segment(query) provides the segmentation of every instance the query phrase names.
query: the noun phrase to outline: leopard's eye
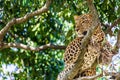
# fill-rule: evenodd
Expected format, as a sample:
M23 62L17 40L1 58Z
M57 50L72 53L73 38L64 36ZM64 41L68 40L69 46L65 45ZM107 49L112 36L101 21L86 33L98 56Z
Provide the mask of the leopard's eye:
M81 34L86 35L87 33L87 31L85 31Z
M77 28L75 28L75 31L79 31L79 29Z

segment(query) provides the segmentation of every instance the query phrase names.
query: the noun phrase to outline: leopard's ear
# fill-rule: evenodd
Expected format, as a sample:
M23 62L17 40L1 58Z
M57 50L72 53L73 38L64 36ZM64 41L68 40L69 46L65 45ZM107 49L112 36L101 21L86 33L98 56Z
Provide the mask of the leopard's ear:
M92 18L94 16L92 14L88 14L89 18Z

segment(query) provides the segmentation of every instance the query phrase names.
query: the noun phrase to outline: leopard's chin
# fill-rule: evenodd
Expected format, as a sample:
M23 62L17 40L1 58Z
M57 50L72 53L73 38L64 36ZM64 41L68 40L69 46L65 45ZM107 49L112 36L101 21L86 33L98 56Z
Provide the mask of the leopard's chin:
M78 37L83 37L85 36L81 34L80 36L78 33Z

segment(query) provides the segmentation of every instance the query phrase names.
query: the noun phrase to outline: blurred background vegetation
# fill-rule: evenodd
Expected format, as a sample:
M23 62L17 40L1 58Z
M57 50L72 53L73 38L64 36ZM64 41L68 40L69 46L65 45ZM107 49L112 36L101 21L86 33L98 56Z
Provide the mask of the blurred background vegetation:
M88 8L86 4L85 0L53 0L48 12L38 16L35 16L31 19L24 23L18 25L14 25L4 38L5 43L6 42L12 42L21 43L32 46L39 46L44 45L50 43L57 45L63 45L67 46L68 43L75 38L74 23L73 16L76 15L80 15L88 12ZM12 79L19 80L55 80L59 72L63 69L64 65L63 60L63 56L64 50L48 49L40 51L31 51L22 49L14 48L7 48L9 49L4 49L0 50L0 75L3 79L7 79L7 76L11 77L15 77ZM3 22L0 23L0 29L2 29L11 19L16 18L22 17L26 14L34 11L40 8L45 4L46 0L0 0L0 18ZM120 18L120 0L95 0L94 3L98 11L101 22L104 23L110 24L114 22L119 16ZM16 66L15 71L9 72L4 72L3 65L6 66L12 65ZM114 33L118 32L118 28L115 28ZM104 31L106 30L106 27L103 27Z

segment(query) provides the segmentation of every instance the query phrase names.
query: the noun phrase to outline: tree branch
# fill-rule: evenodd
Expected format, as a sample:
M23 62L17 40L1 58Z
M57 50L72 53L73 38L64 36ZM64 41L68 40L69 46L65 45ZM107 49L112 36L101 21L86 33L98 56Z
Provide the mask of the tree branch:
M102 74L103 73L92 76L83 77L75 79L76 80L93 80L97 78L98 77L102 77L104 75Z
M118 53L120 46L120 29L117 34L117 42L116 42L114 50L113 49L114 54Z
M48 11L48 9L51 3L51 0L47 0L45 5L41 8L33 12L26 14L24 17L18 18L15 19L15 18L8 22L4 28L0 31L0 43L3 39L3 38L8 31L11 27L12 26L16 24L18 24L22 23L26 21L34 16L36 16Z
M111 31L111 26L108 24L101 23L101 25L105 27L106 28L105 33L106 34L108 34L112 36L113 34L112 29Z
M81 77L74 80L93 80L99 77L102 77L103 75L103 73L98 74L93 76ZM105 76L116 76L114 77L118 78L120 74L120 72L110 72L104 71Z
M67 46L62 46L51 44L47 44L42 46L36 47L32 47L32 46L19 43L3 43L3 41L0 45L0 49L8 48L12 47L19 48L26 50L35 51L39 51L44 50L48 48L53 49L65 49L66 47Z
M120 18L119 18L115 20L111 26L111 28L117 26L117 24L120 24Z
M102 23L101 25L107 28L107 31L106 29L105 34L108 34L112 36L113 35L114 35L112 31L111 30L111 29L119 24L120 24L120 18L116 19L112 24L112 25Z

